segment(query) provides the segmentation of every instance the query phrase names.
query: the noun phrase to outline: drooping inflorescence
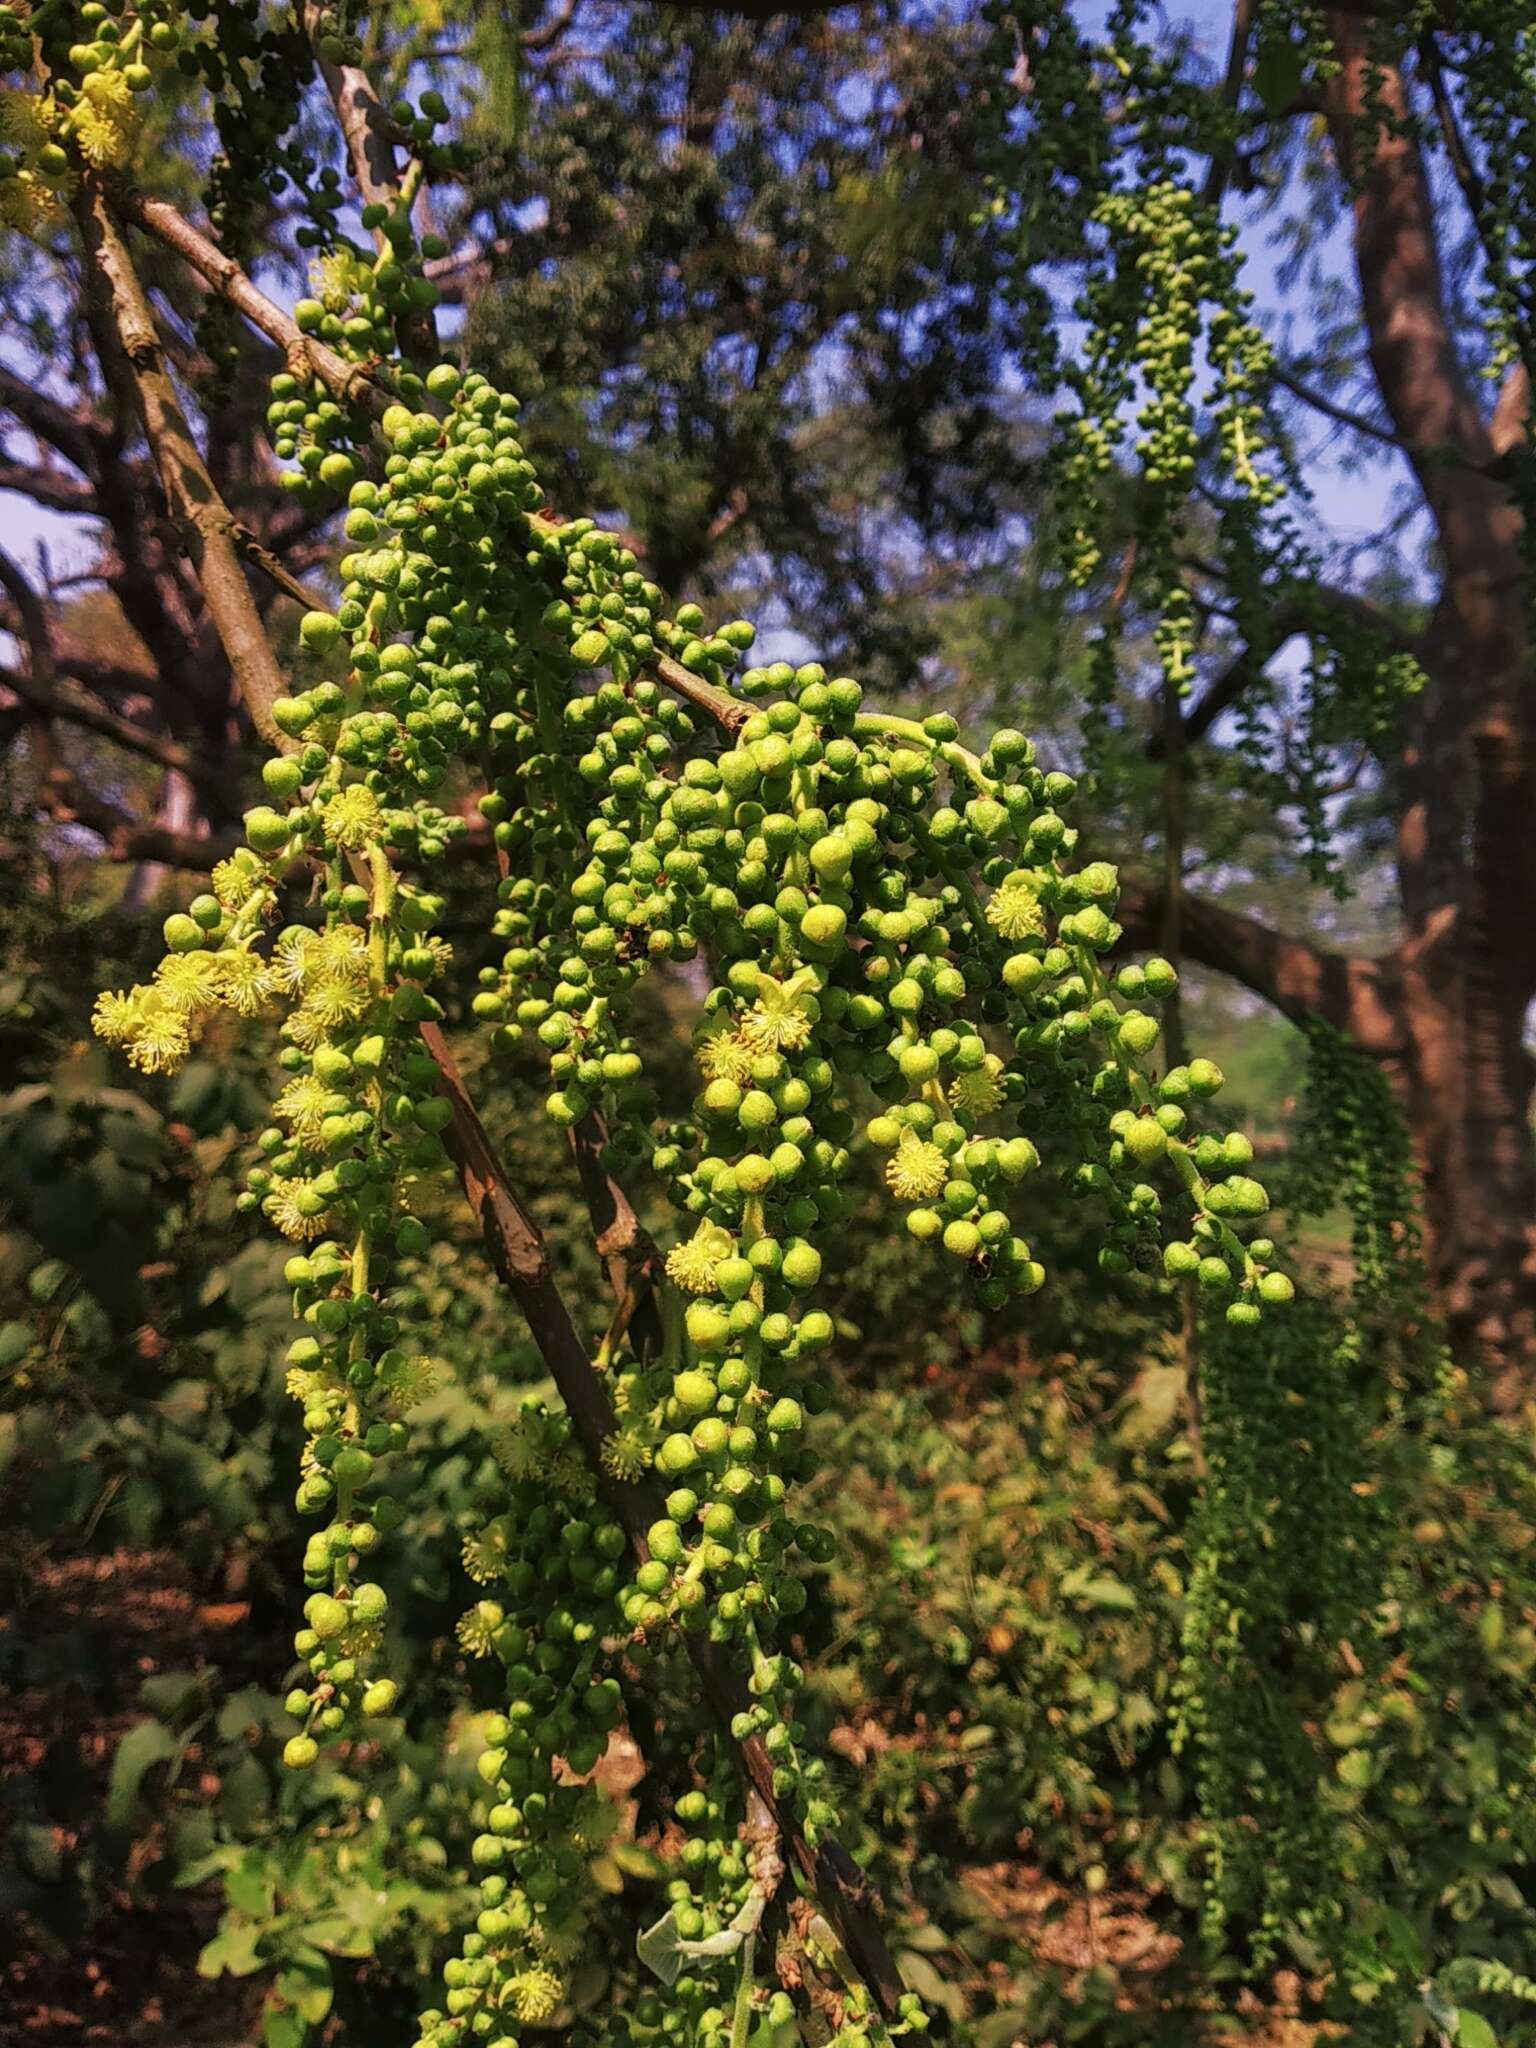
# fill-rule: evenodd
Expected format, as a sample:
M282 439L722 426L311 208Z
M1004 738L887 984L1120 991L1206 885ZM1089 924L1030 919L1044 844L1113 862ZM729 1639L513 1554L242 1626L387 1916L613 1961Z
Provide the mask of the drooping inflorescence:
M1136 625L1150 632L1165 722L1202 677L1201 657L1222 647L1212 620L1231 622L1240 644L1269 652L1252 663L1234 710L1232 755L1255 794L1296 810L1312 875L1342 890L1327 810L1339 756L1387 743L1425 678L1416 660L1363 609L1320 602L1324 563L1306 528L1307 483L1284 431L1280 364L1248 279L1236 227L1221 217L1228 175L1244 152L1258 152L1275 95L1328 75L1333 46L1310 7L1239 10L1226 92L1198 85L1168 51L1165 22L1142 0L1122 0L1099 27L1064 0L997 0L988 8L993 66L1005 83L992 111L990 212L977 222L1002 238L1026 379L1056 410L1043 550L1072 602L1086 609L1094 651L1083 731L1097 773L1110 723L1125 716L1125 685L1136 678ZM1304 665L1295 680L1267 675L1266 660L1294 635L1305 641ZM1070 303L1074 345L1060 346L1062 303Z
M296 327L358 371L356 401L336 395L298 345L273 380L272 445L304 501L346 507L337 604L305 614L293 687L270 714L286 742L210 891L166 921L167 955L149 983L101 998L96 1026L146 1073L173 1069L213 1011L279 1018L281 1080L241 1201L288 1239L297 1337L286 1365L308 1438L296 1505L313 1518L288 1762L303 1769L325 1741L397 1708L373 1560L401 1515L391 1484L433 1367L402 1268L423 1253L454 1111L419 1028L443 1019L442 861L479 856L494 883L497 962L484 969L472 1012L503 1049L533 1037L549 1060L548 1114L562 1127L607 1128L605 1164L663 1187L675 1211L656 1354L604 1348L614 1425L596 1471L576 1454L567 1418L530 1406L502 1445L505 1500L465 1546L475 1596L458 1630L464 1652L499 1664L506 1703L481 1766L488 1802L474 1849L480 1907L421 2041L508 2040L562 2012L591 1911L589 1860L608 1820L587 1775L623 1709L617 1675L696 1637L730 1657L747 1693L727 1732L769 1757L773 1796L814 1851L837 1819L823 1765L807 1749L786 1627L805 1602L795 1560L825 1557L827 1534L795 1516L795 1487L815 1469L805 1428L827 1401L844 1184L855 1145L881 1151L895 1226L965 1269L986 1308L1039 1289L1047 1269L1013 1221L1013 1189L1043 1172L1100 1209L1104 1275L1185 1275L1238 1337L1293 1292L1260 1228L1269 1205L1243 1136L1200 1133L1191 1118L1222 1078L1199 1057L1158 1072L1159 1008L1177 982L1166 961L1116 965L1115 869L1079 856L1069 776L1046 771L1016 730L967 748L953 718L894 716L815 663L748 665L753 627L670 604L629 547L588 520L553 517L519 438L517 398L421 350L432 300L411 215L434 113L392 116L424 153L358 217L372 249L350 241L318 175L305 233L315 269ZM740 2034L721 1989L749 1967L763 1890L746 1787L723 1764L676 1815L690 1833L671 1895L669 1999L622 2027L715 2045ZM707 967L691 1115L662 1123L629 1003L641 977L698 959ZM29 97L70 106L139 50L138 18L87 4L69 36L42 38ZM249 62L305 52L228 5L180 66L222 95L243 21ZM910 2000L882 2019L863 1986L848 1985L843 2040L924 2025ZM658 1505L637 1561L610 1506L610 1486L645 1481ZM58 145L82 180L103 168L68 121ZM462 786L481 790L475 826L446 802ZM295 143L276 129L266 138L291 176Z

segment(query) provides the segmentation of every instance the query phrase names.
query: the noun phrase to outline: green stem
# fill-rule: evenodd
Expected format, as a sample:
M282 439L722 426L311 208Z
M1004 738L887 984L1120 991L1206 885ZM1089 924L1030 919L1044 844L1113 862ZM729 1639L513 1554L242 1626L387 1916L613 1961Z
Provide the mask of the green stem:
M754 1980L756 1928L747 1931L741 1944L739 1971L731 2023L730 2048L744 2048L750 2026Z

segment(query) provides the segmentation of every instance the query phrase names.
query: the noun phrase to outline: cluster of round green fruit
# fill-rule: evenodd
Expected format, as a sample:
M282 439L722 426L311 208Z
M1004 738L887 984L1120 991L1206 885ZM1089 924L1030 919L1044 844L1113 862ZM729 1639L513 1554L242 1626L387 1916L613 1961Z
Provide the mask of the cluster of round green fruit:
M484 1725L485 1746L476 1763L485 1788L481 1827L471 1849L479 1887L479 1911L456 1960L446 1966L444 2006L421 2015L420 2048L449 2048L465 2036L499 2042L515 2038L520 2027L550 2025L566 2005L572 1968L589 1947L589 1921L603 1900L589 1872L617 1825L618 1809L591 1776L624 1709L613 1667L613 1642L624 1633L616 1602L626 1574L626 1537L596 1499L591 1473L571 1448L567 1421L531 1402L495 1444L506 1482L500 1509L464 1539L464 1568L482 1592L458 1624L458 1642L467 1655L502 1665L505 1706Z
M274 384L273 439L313 492L347 499L339 605L303 618L304 685L272 712L287 742L212 893L167 925L168 958L147 986L102 1001L99 1025L147 1069L173 1066L208 1012L283 1006L282 1084L243 1199L299 1246L287 1272L304 1330L288 1360L308 1435L298 1506L325 1521L309 1545L291 1764L396 1700L378 1659L387 1602L365 1573L397 1513L384 1486L429 1379L396 1278L428 1243L417 1191L446 1172L446 1102L417 1027L439 1017L442 900L421 877L465 827L435 801L457 770L475 778L500 877L492 928L505 949L473 1003L500 1043L530 1031L550 1060L549 1115L569 1127L600 1111L613 1134L606 1159L659 1176L684 1226L667 1259L659 1358L609 1357L618 1426L603 1449L609 1478L662 1478L666 1502L632 1571L557 1418L525 1415L508 1447L507 1501L471 1544L470 1568L487 1586L460 1639L507 1664L506 1731L488 1753L481 1914L423 2040L501 2039L557 2010L584 1918L580 1864L597 1826L584 1776L617 1714L615 1617L637 1661L696 1630L731 1649L753 1695L731 1734L764 1742L780 1804L813 1844L836 1816L792 1708L799 1679L782 1626L805 1599L792 1559L826 1557L825 1533L794 1518L793 1488L815 1468L804 1425L827 1400L835 1258L851 1147L862 1137L888 1154L884 1175L910 1234L964 1264L984 1305L1038 1289L1045 1270L1010 1222L1010 1189L1039 1168L1104 1206L1104 1270L1191 1272L1238 1328L1290 1293L1256 1227L1267 1205L1241 1137L1197 1137L1186 1119L1221 1077L1199 1059L1154 1079L1158 1004L1175 984L1166 962L1110 969L1117 878L1104 862L1077 862L1069 777L1043 771L1023 735L1003 730L978 755L948 717L901 718L867 708L858 683L808 664L745 665L753 629L667 606L630 551L587 521L552 519L516 431L517 401L478 375L406 360L394 332L429 305L406 197L378 216L378 259L336 246L298 321L396 394L376 424L323 401L287 366ZM627 1001L642 974L700 954L716 969L696 1040L701 1086L689 1120L661 1127ZM705 1795L673 1908L685 1942L727 1933L748 1879L739 1795ZM705 2037L725 1950L704 1949L689 1972ZM660 2024L675 2034L694 2004L675 1995Z

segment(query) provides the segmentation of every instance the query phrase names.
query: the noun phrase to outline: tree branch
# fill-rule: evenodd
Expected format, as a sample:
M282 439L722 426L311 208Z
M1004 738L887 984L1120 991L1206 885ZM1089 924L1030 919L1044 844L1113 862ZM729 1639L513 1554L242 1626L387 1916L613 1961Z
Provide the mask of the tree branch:
M1400 652L1417 653L1417 639L1403 631L1377 603L1356 593L1317 583L1275 605L1267 615L1268 636L1241 649L1208 683L1183 717L1183 735L1186 745L1202 740L1221 716L1236 703L1290 638L1319 635L1318 610L1336 612L1340 623L1377 634ZM1160 759L1166 747L1166 734L1157 728L1148 737L1146 751L1149 759Z
M0 403L35 439L52 447L85 476L94 477L100 458L112 448L114 440L112 429L105 421L86 408L73 408L46 394L6 365L0 363Z
M1186 955L1238 982L1299 1023L1320 1017L1350 1038L1362 1051L1384 1058L1403 1051L1405 1044L1394 986L1395 962L1336 953L1275 931L1257 920L1185 891L1183 899L1183 938ZM1133 873L1124 877L1116 915L1131 947L1154 947L1159 943L1164 900L1161 883Z
M402 191L395 147L402 136L379 100L367 72L355 65L334 63L320 54L328 9L311 0L303 0L302 23L335 110L360 205L381 205L393 211L401 203ZM436 352L435 326L426 311L418 310L401 315L396 324L408 353L418 361L429 360ZM374 230L375 246L382 252L390 246L381 226Z
M204 283L283 350L300 375L313 374L338 402L361 407L377 416L393 401L390 393L378 377L361 364L349 363L321 341L304 335L293 318L257 288L238 264L167 202L124 188L114 190L114 203L121 214L183 259Z
M49 509L75 514L94 515L99 513L97 494L89 482L45 466L0 459L0 490L14 491Z
M0 667L0 685L49 718L58 718L105 737L126 750L198 780L200 764L192 751L173 739L152 732L140 722L120 717L62 679L50 685L8 668Z
M1251 30L1252 0L1234 0L1227 62L1221 97L1223 116L1230 121L1240 98ZM1211 209L1218 210L1236 158L1238 136L1235 126L1212 153L1201 193L1202 202Z
M424 1025L422 1038L439 1067L442 1090L454 1109L449 1138L465 1191L498 1272L520 1305L568 1410L597 1482L624 1524L637 1558L646 1556L645 1532L661 1511L648 1488L620 1484L603 1473L602 1443L615 1427L607 1398L551 1276L543 1240L527 1216L496 1158L439 1032ZM774 1792L774 1767L759 1737L735 1744L747 1783L761 1795L843 1947L887 2015L906 1989L880 1935L876 1902L866 1880L840 1845L828 1838L814 1848ZM253 287L244 273L173 209L135 194L124 206L130 217L186 258L201 275L283 348L307 351L318 376L339 396L354 396L359 373L327 351L310 348L293 322ZM691 1634L683 1639L703 1686L726 1730L751 1698L716 1647ZM666 684L732 731L751 715L750 707L705 684L665 656L656 666ZM247 617L234 623L240 639L258 617L241 576ZM379 408L389 401L381 386L362 373L369 404Z
M286 743L272 720L271 707L284 693L284 683L253 603L234 537L235 523L215 488L164 364L159 334L127 248L100 185L93 179L83 187L77 210L96 281L104 294L119 344L126 359L146 437L158 467L166 498L234 673L239 692L256 727L275 747Z
M204 836L142 821L90 791L78 778L56 770L47 779L40 800L42 806L56 822L77 824L103 838L103 858L114 863L137 864L147 862L204 874L234 850L238 838L232 834Z
M1329 20L1340 68L1325 90L1328 119L1339 162L1354 191L1355 248L1370 354L1383 400L1442 531L1454 504L1443 460L1432 459L1436 451L1452 450L1475 469L1486 466L1493 450L1457 349L1446 306L1433 201L1400 68L1380 60L1348 15L1331 10Z

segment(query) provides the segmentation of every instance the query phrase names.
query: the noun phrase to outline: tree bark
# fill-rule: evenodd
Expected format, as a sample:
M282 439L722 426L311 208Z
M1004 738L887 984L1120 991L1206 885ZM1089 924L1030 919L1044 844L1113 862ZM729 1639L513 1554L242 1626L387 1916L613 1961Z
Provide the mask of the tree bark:
M1396 962L1404 1050L1399 1071L1422 1160L1426 1217L1437 1288L1453 1331L1511 1363L1529 1363L1536 1345L1536 1167L1529 1118L1533 1070L1522 1040L1536 980L1536 726L1525 612L1520 512L1506 483L1487 473L1498 452L1458 349L1443 284L1435 207L1401 70L1379 65L1360 22L1341 11L1329 17L1341 67L1327 90L1326 109L1338 163L1352 190L1354 247L1371 362L1388 416L1403 442L1435 528L1444 565L1441 596L1419 655L1429 682L1404 751L1398 869L1407 933ZM1453 450L1459 462L1423 454Z

